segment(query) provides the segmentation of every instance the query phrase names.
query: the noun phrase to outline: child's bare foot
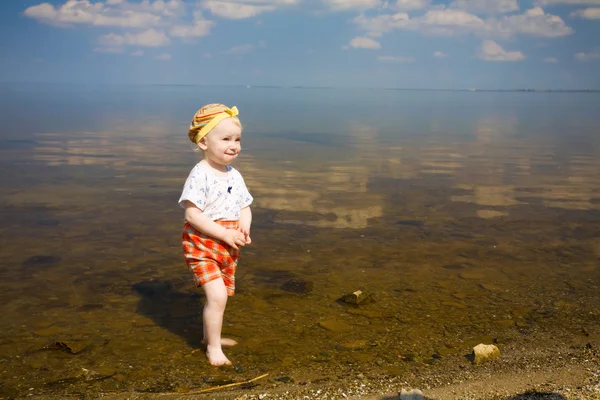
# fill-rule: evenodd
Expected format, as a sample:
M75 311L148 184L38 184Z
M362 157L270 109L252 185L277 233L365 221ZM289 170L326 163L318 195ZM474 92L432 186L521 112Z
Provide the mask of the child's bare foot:
M216 366L228 365L232 365L231 361L225 356L220 346L218 348L214 348L207 346L206 354L209 361L211 365Z
M221 338L221 346L228 347L232 347L238 344L238 342L232 339L228 338ZM203 345L207 345L208 341L205 339L203 339L202 342Z

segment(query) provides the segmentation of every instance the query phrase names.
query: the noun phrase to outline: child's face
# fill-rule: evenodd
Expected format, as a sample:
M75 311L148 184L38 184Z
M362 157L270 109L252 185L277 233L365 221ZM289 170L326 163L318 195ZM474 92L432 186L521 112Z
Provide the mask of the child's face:
M221 169L228 165L238 156L241 151L241 129L231 118L227 118L219 123L216 127L211 130L207 136L198 143L199 147L203 150L205 159L214 167Z

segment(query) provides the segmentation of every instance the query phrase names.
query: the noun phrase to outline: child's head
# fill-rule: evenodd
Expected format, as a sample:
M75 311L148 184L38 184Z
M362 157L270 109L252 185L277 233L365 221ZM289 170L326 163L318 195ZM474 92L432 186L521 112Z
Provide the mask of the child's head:
M239 154L241 150L241 136L242 126L237 116L238 112L236 107L229 108L222 104L210 104L203 107L196 113L194 117L188 133L190 140L195 143L203 151L205 160L214 167L220 169L232 162Z
M212 103L204 106L198 110L194 116L188 132L188 136L193 143L197 144L217 126L222 121L229 118L242 130L242 126L238 116L238 110L236 106L229 108L223 104L217 103Z

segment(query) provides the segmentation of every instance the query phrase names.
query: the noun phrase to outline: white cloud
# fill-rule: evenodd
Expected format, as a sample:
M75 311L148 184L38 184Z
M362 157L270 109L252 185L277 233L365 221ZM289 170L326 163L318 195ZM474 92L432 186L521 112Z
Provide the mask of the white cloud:
M575 54L575 58L580 61L585 61L600 60L600 52L592 52L588 53L582 52L580 52Z
M449 36L465 34L470 34L486 38L497 37L511 37L517 35L526 35L542 37L556 37L569 35L573 33L572 28L568 27L560 17L546 13L538 7L529 10L521 14L483 19L469 12L462 10L439 7L428 11L423 15L411 19L407 13L381 15L370 18L363 15L357 17L352 21L372 36L398 29L417 31L424 34L444 36Z
M499 44L494 41L490 40L485 40L482 44L480 51L477 55L477 57L483 60L488 61L522 61L525 57L521 52L517 51L507 51L502 48Z
M124 52L123 48L126 46L157 47L168 45L170 41L164 32L150 29L138 34L127 33L122 35L112 33L101 36L98 40L100 47L96 49L96 51L109 52Z
M410 21L410 16L406 13L398 13L391 15L390 14L382 15L370 18L360 15L352 20L357 25L362 29L371 32L370 35L374 36L382 33L389 32L395 29L407 28Z
M254 50L254 46L250 44L244 44L246 45L241 45L235 46L223 52L224 54L235 55L244 54L252 52Z
M102 1L86 0L64 0L63 4L53 5L49 3L43 3L27 8L23 15L41 22L61 27L86 25L100 27L126 28L129 32L122 33L110 33L100 36L97 40L98 45L93 51L101 52L124 53L127 46L156 47L169 45L171 37L187 38L205 36L209 34L214 22L205 19L199 10L194 11L190 20L186 11L187 5L183 0L106 0Z
M543 61L545 63L558 63L558 60L556 58L552 57L546 57L548 58L544 58Z
M132 52L131 55L134 56L142 56L144 55L144 51L140 50L139 50ZM118 0L111 0L114 1L120 1Z
M437 58L445 58L447 57L447 53L446 55L445 53L440 51L436 51L433 56Z
M518 11L519 7L517 0L455 0L448 6L451 8L456 8L466 10L491 14L496 13L504 13Z
M350 42L349 46L353 48L374 49L379 49L381 48L381 44L373 39L366 37L354 37Z
M201 12L197 11L194 14L194 21L192 25L177 25L172 28L170 32L171 36L176 37L197 37L206 36L209 34L210 30L214 24L214 22L204 19Z
M206 20L207 21L197 21L192 25L182 25L173 27L170 32L171 36L176 37L199 37L206 36L210 33L210 29L214 23Z
M414 62L415 60L414 58L410 57L389 56L379 56L377 59L380 61L384 62L401 63Z
M588 8L580 10L575 11L570 14L571 17L577 17L585 19L600 19L600 7L595 7L597 8Z
M520 34L542 37L558 37L570 35L574 32L572 28L568 27L560 17L552 14L546 13L539 7L535 7L519 15L506 16L500 19L490 21L489 26L491 33L503 36L512 36Z
M142 29L152 27L164 26L171 18L181 14L184 4L181 0L172 0L168 2L161 0L155 0L152 4L149 0L138 3L130 3L124 0L118 2L114 0L105 2L98 2L92 3L88 0L67 0L63 5L55 7L47 2L27 8L24 12L25 16L50 24L64 26L79 24L113 27L138 28Z
M485 22L477 16L461 10L443 9L438 10L431 10L421 17L413 20L417 24L416 29L428 34L445 36L448 35L461 34L479 31L485 27Z
M536 0L534 4L542 6L551 5L561 4L570 5L600 5L600 0Z
M426 34L437 35L441 36L483 31L485 27L485 22L480 18L472 14L461 10L447 9L433 9L428 11L422 16L411 19L407 13L399 13L391 15L380 15L372 18L368 18L362 15L352 20L363 29L370 32L388 32L397 29L403 29L417 31Z
M326 6L330 9L334 11L357 10L365 10L377 7L381 5L381 0L323 0Z
M273 5L252 5L216 0L210 0L203 3L203 7L207 8L212 14L223 18L232 19L244 19L256 16L262 13L273 11L277 8Z
M299 0L238 0L234 1L224 0L205 0L200 3L202 7L209 10L214 15L228 19L244 19L253 17L263 13L273 11L280 7L294 4Z
M157 60L166 61L173 59L171 55L167 53L164 53L157 56L156 57Z
M391 6L393 9L403 11L420 10L427 9L430 4L430 0L396 0Z

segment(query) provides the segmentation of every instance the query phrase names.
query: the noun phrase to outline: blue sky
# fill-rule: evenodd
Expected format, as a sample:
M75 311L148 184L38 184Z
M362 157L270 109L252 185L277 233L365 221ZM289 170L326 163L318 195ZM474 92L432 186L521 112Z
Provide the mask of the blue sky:
M44 82L164 84L211 84L356 87L443 88L451 89L486 88L600 89L600 0L389 0L50 0L5 0L0 5L0 21L2 33L0 71L4 82Z

